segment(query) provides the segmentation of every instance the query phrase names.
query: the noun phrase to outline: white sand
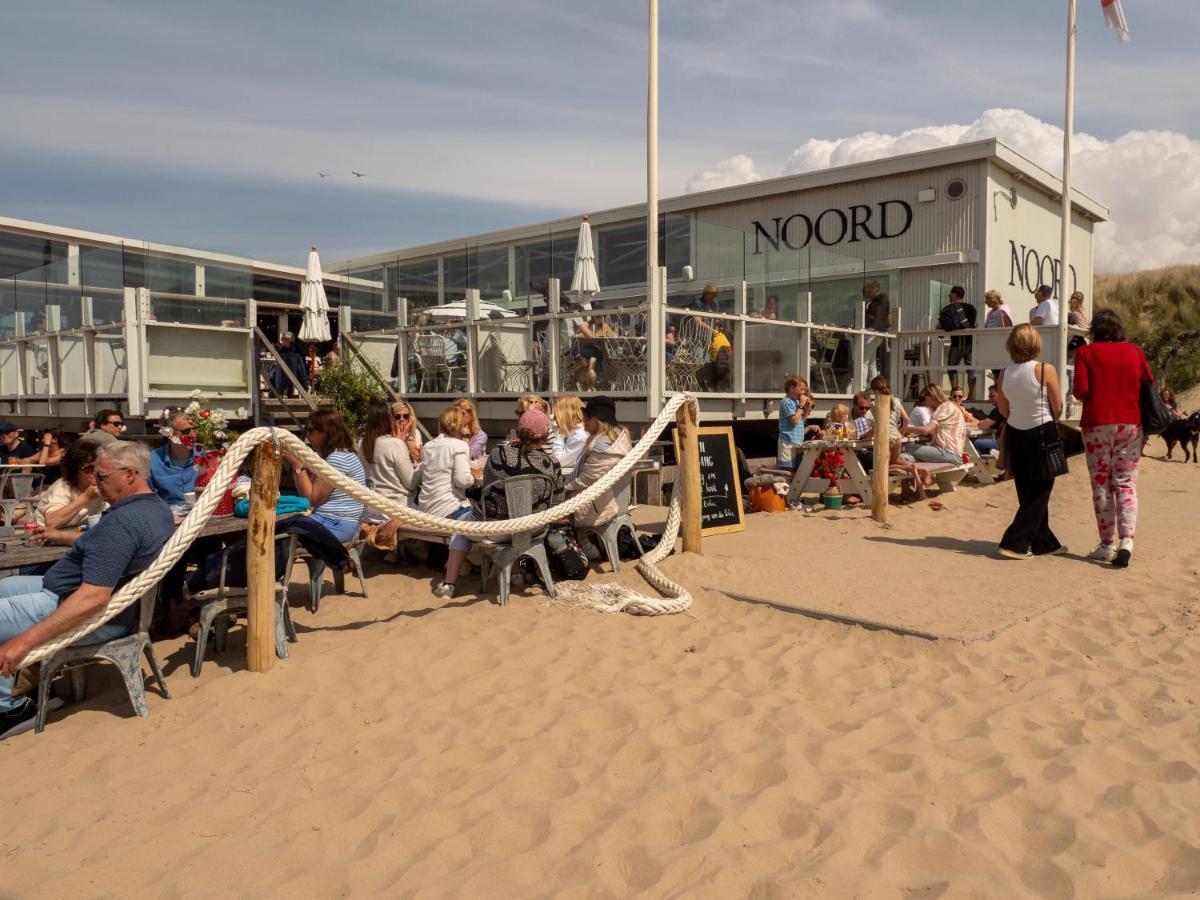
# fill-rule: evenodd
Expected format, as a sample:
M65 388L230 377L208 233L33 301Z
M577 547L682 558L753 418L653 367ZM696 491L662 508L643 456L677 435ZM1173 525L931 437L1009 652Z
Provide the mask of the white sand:
M543 608L540 595L518 596L506 610L470 597L441 606L430 599L428 577L384 574L370 580L371 599L327 597L317 617L297 609L300 643L266 676L244 672L241 636L194 681L186 672L190 643L165 643L172 702L150 695L150 718L134 719L109 673L94 673L92 700L54 714L46 732L0 743L5 824L0 840L0 896L210 896L214 895L581 896L1046 897L1159 897L1200 893L1200 632L1197 628L1200 468L1147 459L1143 468L1142 523L1133 567L1121 572L1070 557L1017 562L987 556L1012 510L1011 486L959 490L940 513L923 506L894 511L895 527L884 533L856 512L838 519L789 514L751 517L747 533L707 540L704 558L673 557L665 568L697 591L694 615L647 619ZM812 602L834 579L866 585L867 595L834 597L843 609L955 634L983 634L1017 622L992 640L932 642L825 622L735 601L703 587L721 582L754 594ZM1086 551L1096 543L1080 459L1057 489L1053 523L1073 550Z

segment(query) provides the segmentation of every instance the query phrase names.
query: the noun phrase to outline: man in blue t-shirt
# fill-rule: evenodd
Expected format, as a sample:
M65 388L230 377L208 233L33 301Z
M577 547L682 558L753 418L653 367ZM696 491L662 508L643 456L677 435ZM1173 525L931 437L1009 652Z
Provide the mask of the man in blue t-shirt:
M103 445L96 456L94 479L101 495L111 505L95 527L81 535L64 558L55 563L44 576L15 576L0 580L0 738L24 729L36 713L36 704L29 697L13 700L12 693L15 676L23 660L35 648L64 633L105 607L114 592L151 564L175 529L171 509L149 487L150 450L142 443L116 442ZM139 606L136 601L110 620L79 640L80 644L99 643L129 634L137 626Z
M784 386L786 395L781 402L779 414L779 431L777 461L780 467L794 468L796 464L794 456L796 447L804 441L805 420L811 411L814 404L806 380L793 374L785 380Z

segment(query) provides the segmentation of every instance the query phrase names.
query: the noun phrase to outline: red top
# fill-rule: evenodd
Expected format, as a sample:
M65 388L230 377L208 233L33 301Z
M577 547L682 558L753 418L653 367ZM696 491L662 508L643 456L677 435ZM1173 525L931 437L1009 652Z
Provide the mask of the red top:
M1134 344L1121 341L1091 343L1076 350L1074 357L1074 376L1072 393L1084 403L1081 424L1083 428L1114 424L1141 424L1140 387L1143 380L1154 380L1141 348Z

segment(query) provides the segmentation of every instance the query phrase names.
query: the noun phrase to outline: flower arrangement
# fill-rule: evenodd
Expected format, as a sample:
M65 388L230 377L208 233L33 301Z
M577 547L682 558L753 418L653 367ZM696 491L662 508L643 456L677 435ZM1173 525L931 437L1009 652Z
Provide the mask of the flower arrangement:
M158 432L173 443L211 450L222 450L237 437L237 433L230 429L228 419L221 410L212 408L202 391L198 390L192 392L189 403L182 409L183 414L189 417L194 423L194 434L178 435L167 420L172 410L164 410L162 418L163 423ZM238 419L244 419L247 415L245 408L240 408L234 412Z
M842 477L845 464L844 451L836 450L824 450L818 457L814 465L812 474L816 477L828 480L831 486L836 488L838 480Z

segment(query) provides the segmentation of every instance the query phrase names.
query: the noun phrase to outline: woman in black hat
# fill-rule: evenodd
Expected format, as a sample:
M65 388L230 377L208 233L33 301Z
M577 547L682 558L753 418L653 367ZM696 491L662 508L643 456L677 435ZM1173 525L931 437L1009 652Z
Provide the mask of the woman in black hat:
M596 483L633 449L629 431L618 423L614 400L603 396L596 396L589 399L583 410L583 425L589 436L572 480L566 486L568 494L576 494ZM605 524L617 514L618 510L613 491L609 490L574 515L576 527L591 528Z

